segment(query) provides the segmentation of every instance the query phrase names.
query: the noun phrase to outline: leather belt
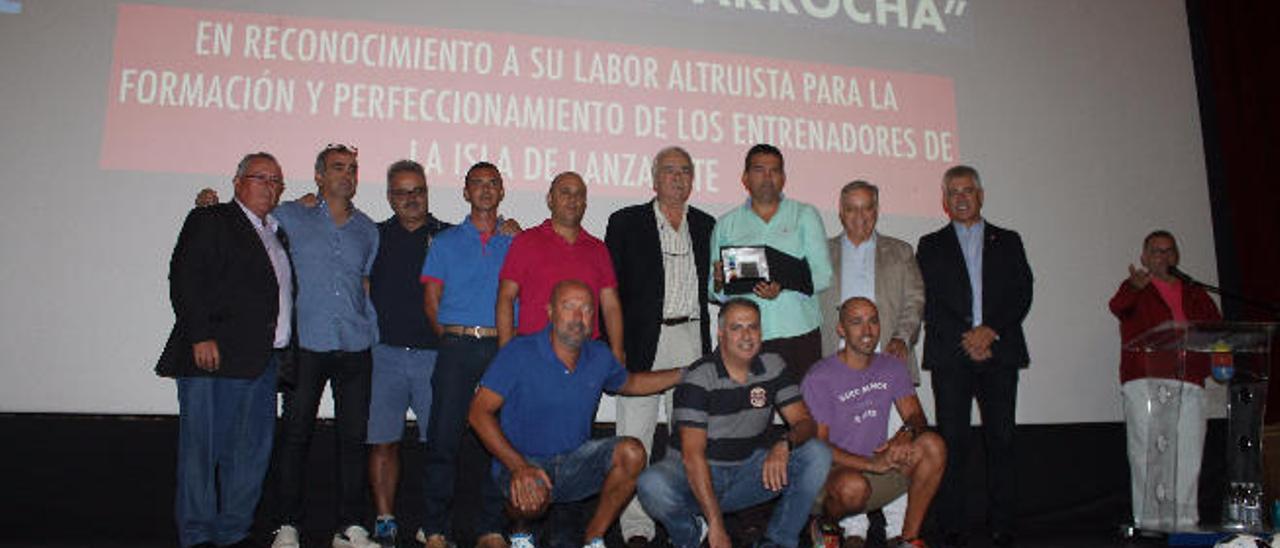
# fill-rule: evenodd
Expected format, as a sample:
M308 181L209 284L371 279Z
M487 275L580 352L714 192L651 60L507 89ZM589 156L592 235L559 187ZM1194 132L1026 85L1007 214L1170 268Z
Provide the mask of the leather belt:
M479 339L497 337L498 333L497 329L493 327L472 326L452 325L446 325L442 328L445 334L471 337Z
M690 322L696 321L700 318L689 316L661 319L660 324L664 326L675 326L684 324Z

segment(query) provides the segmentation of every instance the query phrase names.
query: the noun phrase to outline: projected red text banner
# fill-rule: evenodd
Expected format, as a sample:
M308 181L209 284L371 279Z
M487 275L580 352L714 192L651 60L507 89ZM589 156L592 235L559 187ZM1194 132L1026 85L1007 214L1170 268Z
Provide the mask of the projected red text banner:
M581 172L596 195L649 198L649 156L666 145L679 144L693 153L698 169L694 199L701 202L737 202L745 197L739 182L743 152L757 142L773 143L787 154L788 196L826 207L835 206L835 188L858 177L884 186L883 210L896 214L936 215L938 179L958 155L953 81L946 77L752 57L557 38L259 14L122 5L119 12L100 163L106 169L226 175L240 154L261 149L278 154L290 180L308 179L315 152L329 142L357 145L366 180L399 157L422 161L433 184L458 182L468 166L481 159L499 164L511 188L543 189L554 174L567 169Z

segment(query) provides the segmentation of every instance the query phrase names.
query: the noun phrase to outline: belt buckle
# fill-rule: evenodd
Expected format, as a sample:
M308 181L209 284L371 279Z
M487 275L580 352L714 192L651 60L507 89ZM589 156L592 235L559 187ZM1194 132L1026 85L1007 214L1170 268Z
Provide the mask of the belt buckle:
M464 327L464 333L469 335L478 340L482 338L481 331L482 327L477 326Z

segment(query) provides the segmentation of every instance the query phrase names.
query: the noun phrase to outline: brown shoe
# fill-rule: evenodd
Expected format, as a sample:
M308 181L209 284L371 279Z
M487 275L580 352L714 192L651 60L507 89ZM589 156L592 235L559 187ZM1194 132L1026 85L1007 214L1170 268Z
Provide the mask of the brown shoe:
M508 544L504 536L500 533L494 533L483 534L482 536L477 539L476 548L508 548Z

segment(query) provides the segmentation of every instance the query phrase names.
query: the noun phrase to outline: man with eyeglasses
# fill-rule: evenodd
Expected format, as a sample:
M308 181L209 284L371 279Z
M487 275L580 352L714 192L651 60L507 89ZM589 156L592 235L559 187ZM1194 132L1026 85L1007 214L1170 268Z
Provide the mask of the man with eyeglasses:
M670 369L687 366L710 351L708 296L705 280L710 276L709 246L715 218L688 204L694 182L694 165L690 154L682 147L672 146L661 150L654 156L652 168L654 200L620 209L609 217L605 238L618 280L618 293L622 306L628 371L636 372ZM637 437L651 456L659 408L665 398L666 415L669 425L672 413L671 395L669 391L655 396L619 396L616 401L617 435ZM636 499L626 507L620 519L621 532L629 548L645 547L655 536L655 523L644 512Z
M179 425L175 514L181 547L247 544L270 458L275 420L277 370L291 343L292 272L284 240L272 212L284 187L281 169L274 156L261 151L243 156L234 175L235 198L232 202L194 209L186 219L173 252L170 268L170 293L176 321L155 372L175 379L178 393Z
M438 336L429 326L421 304L425 295L418 277L429 248L437 234L451 226L430 214L426 176L422 166L413 160L400 160L390 165L387 171L387 198L394 215L378 224L379 238L378 251L369 276L371 300L377 313L379 341L372 349L372 382L367 441L370 445L369 466L370 488L377 516L372 539L386 545L395 545L399 527L394 514L397 487L400 476L400 441L404 434L406 411L413 408L420 440L425 442L433 397L432 380L438 357Z
M1188 354L1187 370L1178 372L1169 353L1121 352L1120 378L1127 432L1127 444L1131 473L1131 500L1134 524L1138 529L1172 525L1181 529L1195 526L1198 521L1198 482L1205 434L1204 381L1211 371L1205 355ZM1179 279L1175 274L1180 257L1173 233L1157 229L1144 238L1139 268L1129 264L1127 278L1122 282L1109 303L1110 310L1118 318L1122 343L1127 343L1164 322L1215 321L1222 318L1217 306L1203 288ZM1159 509L1149 499L1149 450L1153 431L1160 432L1152 423L1171 409L1177 409L1176 486L1172 497L1176 506L1177 524L1159 524ZM1164 400L1161 393L1174 395L1167 404L1152 404Z
M330 384L334 401L338 475L338 529L331 542L335 548L375 548L364 526L367 510L368 449L365 444L369 417L372 362L370 349L378 338L374 311L368 295L368 282L378 247L378 226L352 203L358 183L357 149L344 145L328 145L316 156L315 173L319 202L314 208L295 201L279 205L275 213L289 236L298 285L296 300L299 344L297 366L287 375L282 375L283 413L276 467L278 495L277 531L272 548L298 547L298 526L303 521L306 460L325 383Z

